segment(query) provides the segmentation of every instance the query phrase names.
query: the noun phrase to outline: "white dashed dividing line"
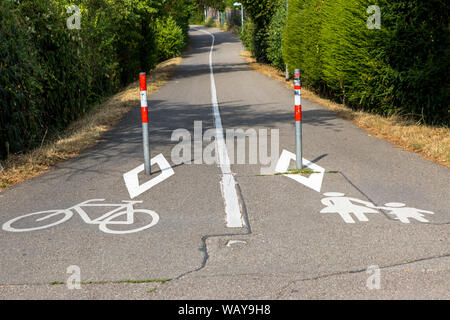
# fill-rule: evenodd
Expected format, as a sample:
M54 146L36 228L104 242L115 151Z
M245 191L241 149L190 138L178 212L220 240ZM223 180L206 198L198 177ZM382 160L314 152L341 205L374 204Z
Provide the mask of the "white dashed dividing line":
M209 59L211 86L211 96L213 108L214 121L216 132L216 144L219 163L222 173L221 187L225 205L227 227L232 228L242 228L245 224L243 219L236 189L236 182L231 171L230 162L225 142L221 118L219 108L216 90L213 67L213 59L212 59L215 41L215 36L207 31L196 29L195 30L208 34L212 37L212 42Z

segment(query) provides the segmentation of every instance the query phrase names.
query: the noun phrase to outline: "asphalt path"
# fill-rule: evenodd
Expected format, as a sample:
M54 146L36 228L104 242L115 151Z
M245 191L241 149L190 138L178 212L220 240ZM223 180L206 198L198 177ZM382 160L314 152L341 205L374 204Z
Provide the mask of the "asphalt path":
M283 150L295 152L293 93L282 84L251 70L239 54L242 45L235 35L215 29L193 27L190 32L192 45L171 80L156 93L149 96L151 157L162 154L171 164L175 174L132 200L142 201L133 208L155 211L160 218L157 224L143 231L127 234L104 233L96 224L88 224L76 213L67 221L49 228L27 232L0 231L0 298L87 298L200 299L266 298L270 299L347 298L450 298L450 190L450 170L423 159L419 155L398 149L388 142L375 138L318 104L303 99L303 157L326 170L319 192L283 175L273 175L274 163L270 174L261 175L262 164L232 164L228 173L221 164L172 163L171 152L178 142L170 140L174 129L186 129L194 136L194 121L202 121L202 132L219 127L213 106L216 95L223 129L253 129L259 133L267 130L269 138L279 135L279 149L269 150L278 157ZM47 174L16 186L0 194L0 225L27 213L70 208L89 199L104 199L111 205L131 200L122 175L142 164L142 134L140 124L140 109L136 107L96 145L72 160L64 162ZM385 209L365 209L376 213L366 213L367 221L361 221L349 210L354 223L347 223L337 212L321 213L326 206L322 201L330 191L385 208L387 203L402 203L411 208L429 211L435 214L423 213L424 223L409 217L409 223L403 223ZM82 282L106 282L138 280L173 279L149 293L118 284L83 285L81 290L69 290L63 285L51 286L51 281L66 282L69 276L66 269L74 264L80 268ZM224 177L235 179L229 190L235 191L242 226L230 228L227 224L229 199L223 186ZM366 283L371 274L366 271L372 265L380 269L380 289L369 290ZM18 229L36 226L34 217L11 224ZM148 214L135 214L136 226L144 226L152 221ZM86 208L94 218L115 207ZM213 36L207 33L215 35L212 56L213 76L209 60ZM64 216L60 214L38 223L48 223ZM125 226L109 224L113 230L124 230ZM154 165L152 179L162 172ZM238 152L232 148L227 148L230 158ZM141 183L150 178L140 174ZM216 94L212 90L211 79L215 82Z

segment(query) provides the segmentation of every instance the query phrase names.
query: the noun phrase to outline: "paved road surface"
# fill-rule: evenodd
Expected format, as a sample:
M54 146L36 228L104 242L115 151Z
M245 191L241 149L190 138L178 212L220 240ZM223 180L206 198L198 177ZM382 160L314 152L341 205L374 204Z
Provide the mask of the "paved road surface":
M421 159L419 155L401 150L384 141L374 138L316 103L304 99L303 125L304 157L326 170L319 193L283 175L261 175L261 164L232 164L228 171L222 160L219 164L174 164L171 157L172 148L179 142L170 140L174 129L186 129L194 135L194 121L202 121L202 130L215 129L243 129L268 130L269 137L279 135L279 153L284 150L295 152L292 92L279 83L250 70L239 53L242 45L235 36L217 29L191 28L191 49L171 80L157 93L149 96L151 151L153 157L161 153L171 164L175 174L132 200L144 201L134 205L135 209L154 210L160 218L155 226L137 233L119 234L101 232L99 225L88 224L77 214L64 223L49 228L27 232L0 231L0 298L46 298L219 299L248 298L289 299L319 298L450 298L450 209L450 169ZM142 164L140 112L137 107L105 136L102 142L40 177L18 185L0 194L0 225L27 213L70 208L89 199L104 199L111 205L131 200L122 175ZM386 210L370 209L361 202L358 206L378 212L365 214L369 221L360 221L350 212L355 223L348 223L337 213L322 213L324 193L339 193L378 207L394 202L435 213L423 213L426 223L411 219L409 223L402 223ZM48 285L53 281L67 282L67 268L72 265L80 266L82 281L109 282L130 280L174 279L167 283L130 284L118 283L82 285L82 290L68 290L65 285ZM32 217L11 224L17 229L57 222L64 214L38 222ZM205 30L214 33L215 42L212 54L217 101L220 114L214 113L214 93L211 88L211 71L209 61L212 38ZM375 273L366 273L368 266L379 266L381 289L368 290L366 280ZM85 208L93 219L116 207ZM150 214L135 214L136 227L151 223ZM242 223L241 227L229 228L230 213ZM123 231L125 226L108 224L111 229ZM153 177L162 173L155 165ZM228 157L232 156L234 148L228 148ZM148 178L140 174L141 183ZM242 241L231 245L230 240ZM114 220L125 219L124 214Z

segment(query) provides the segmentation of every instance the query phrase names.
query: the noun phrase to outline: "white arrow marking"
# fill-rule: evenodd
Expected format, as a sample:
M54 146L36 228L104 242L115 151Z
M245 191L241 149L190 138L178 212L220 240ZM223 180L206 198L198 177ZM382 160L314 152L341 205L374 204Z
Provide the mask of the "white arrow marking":
M151 159L151 165L158 164L161 171L161 174L147 182L146 182L139 186L139 181L138 174L145 170L144 164L124 174L123 177L131 199L132 199L147 191L156 185L165 180L176 173L174 171L170 165L161 153L155 157Z
M325 169L303 158L302 161L303 165L318 173L312 173L309 177L305 177L301 175L295 174L284 174L284 176L288 177L316 191L320 193L324 175ZM275 169L275 172L279 173L283 173L288 171L289 165L292 160L296 161L296 155L284 149L279 160Z

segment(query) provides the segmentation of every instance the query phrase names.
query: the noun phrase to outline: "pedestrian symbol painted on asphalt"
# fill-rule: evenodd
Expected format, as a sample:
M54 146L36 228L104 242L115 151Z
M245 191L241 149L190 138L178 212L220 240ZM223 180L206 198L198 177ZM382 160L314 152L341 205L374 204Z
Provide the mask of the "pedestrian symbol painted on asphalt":
M319 212L324 213L335 213L339 214L346 223L355 223L354 219L353 219L351 214L353 213L358 220L364 222L369 221L365 214L378 213L378 211L367 207L373 206L373 204L369 202L363 201L355 198L345 197L345 194L341 193L331 192L323 194L328 198L321 199L321 202L328 207L326 207Z
M401 221L403 223L410 223L409 219L414 219L420 222L425 222L423 223L430 222L424 218L424 213L429 214L434 214L434 212L418 209L414 208L406 207L406 204L400 203L386 203L384 207L374 207L374 208L388 211L387 213L394 216L394 219Z
M408 207L402 203L386 203L384 207L376 207L373 203L350 197L346 197L344 193L332 192L328 192L323 195L327 197L320 200L326 207L319 212L322 213L338 213L345 222L351 224L355 223L352 214L360 221L365 222L369 221L366 215L367 214L381 213L374 209L385 210L389 215L393 215L395 220L398 220L403 223L410 223L409 219L414 219L422 223L430 222L425 218L424 214L434 214L434 212Z

